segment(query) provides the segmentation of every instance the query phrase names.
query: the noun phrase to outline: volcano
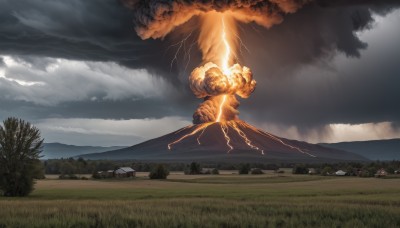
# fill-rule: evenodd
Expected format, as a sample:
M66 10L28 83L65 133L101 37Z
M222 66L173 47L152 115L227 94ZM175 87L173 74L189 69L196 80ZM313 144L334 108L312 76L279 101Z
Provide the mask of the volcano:
M229 163L246 162L299 162L312 163L329 162L352 161L368 161L364 157L346 151L323 147L323 146L282 138L263 131L243 121L236 120L225 122L214 122L202 124L191 125L166 135L126 148L100 153L81 155L81 157L88 159L129 160L149 161L158 162L189 162L193 161L212 162L225 162Z

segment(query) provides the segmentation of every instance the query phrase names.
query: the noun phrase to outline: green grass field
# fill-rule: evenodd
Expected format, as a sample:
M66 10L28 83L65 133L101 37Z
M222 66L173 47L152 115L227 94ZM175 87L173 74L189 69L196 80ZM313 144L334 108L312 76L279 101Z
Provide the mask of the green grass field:
M167 180L148 180L145 173L140 173L136 179L123 181L111 180L100 181L94 180L65 180L49 179L38 181L34 192L27 198L10 198L0 197L0 227L400 227L400 178L389 179L346 177L329 177L283 174L239 175L228 172L217 176L187 176L180 173L172 173Z

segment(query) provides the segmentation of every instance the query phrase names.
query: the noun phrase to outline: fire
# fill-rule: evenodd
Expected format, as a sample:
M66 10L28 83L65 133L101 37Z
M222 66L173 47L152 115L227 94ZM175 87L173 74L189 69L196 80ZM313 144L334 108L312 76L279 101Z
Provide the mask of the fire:
M275 137L267 133L261 131L237 119L238 112L236 108L240 105L235 96L237 95L244 98L248 98L255 89L256 83L252 77L252 73L250 69L237 63L232 65L232 56L235 52L235 47L233 48L231 44L232 38L238 39L237 35L233 36L235 29L230 13L210 13L203 21L203 30L207 30L207 33L202 30L199 40L199 44L205 56L207 63L193 70L190 76L190 86L195 95L199 98L204 98L204 102L199 107L194 116L194 125L180 131L195 128L167 146L170 151L173 145L177 144L190 137L196 137L198 145L202 145L200 140L207 128L214 124L218 124L221 131L221 135L225 139L228 153L235 149L231 140L231 136L239 137L250 149L257 151L264 155L264 150L255 145L245 133L245 129L267 137L285 146L303 153L313 156L301 149L290 145ZM214 23L218 18L221 22L219 25ZM218 61L219 65L213 63Z

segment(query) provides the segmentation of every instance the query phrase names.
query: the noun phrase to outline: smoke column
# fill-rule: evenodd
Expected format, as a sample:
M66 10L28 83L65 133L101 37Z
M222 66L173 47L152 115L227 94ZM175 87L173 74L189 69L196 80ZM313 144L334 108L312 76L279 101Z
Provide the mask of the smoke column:
M143 39L156 38L163 38L175 28L183 24L195 16L199 17L201 23L198 41L198 46L202 53L203 65L194 69L189 78L191 89L196 97L204 99L193 115L193 123L198 124L212 122L224 122L238 119L238 110L239 104L236 95L246 99L254 92L256 85L251 70L247 67L233 61L237 53L238 42L237 21L245 23L253 22L268 28L276 24L281 23L285 14L295 12L310 0L240 0L222 1L200 0L189 1L181 0L150 0L146 1L132 0L123 0L125 4L134 10L135 14L134 20L136 32Z

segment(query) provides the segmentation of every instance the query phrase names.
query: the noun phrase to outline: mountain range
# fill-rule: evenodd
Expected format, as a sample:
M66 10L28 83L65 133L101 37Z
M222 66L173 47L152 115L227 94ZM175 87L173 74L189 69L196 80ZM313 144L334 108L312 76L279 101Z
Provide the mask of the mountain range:
M324 143L318 144L326 147L343 150L358 154L363 156L371 160L400 160L400 139L391 139L387 140L382 140L362 141L346 142L334 143L328 144L329 143Z
M81 154L96 153L104 152L108 151L113 150L124 148L125 147L119 146L106 147L94 146L81 146L69 145L58 143L44 143L43 148L43 152L41 153L42 159L53 159L68 158L77 156Z
M270 149L264 149L264 155L260 156L260 151L251 148L247 145L237 145L237 142L231 144L238 148L226 153L230 148L225 144L217 143L217 146L198 145L197 137L183 139L182 144L172 145L171 150L168 150L168 144L191 131L193 127L177 131L167 135L138 144L130 147L118 146L105 147L95 146L81 146L69 145L58 143L45 143L42 154L43 159L54 159L74 157L83 157L89 159L105 159L118 160L123 159L159 161L172 160L210 160L216 159L230 161L241 161L242 159L252 161L274 161L278 162L287 159L287 161L304 161L299 154L286 158L279 156L275 152ZM336 152L338 156L344 151L349 152L354 155L359 155L370 160L400 160L400 139L390 139L388 140L358 141L350 142L328 143L321 143L312 146L315 148L325 148L330 149L332 153ZM225 137L221 138L222 134L220 130L222 126L216 125L211 128L207 127L200 139L200 143L210 141L214 142L217 141L226 142ZM284 142L288 142L292 145L300 145L303 143L292 140L284 139L274 136ZM232 140L243 140L237 136L232 136ZM211 134L210 129L220 133ZM229 135L236 130L228 128L232 132L227 134ZM185 147L191 145L186 151ZM294 149L294 152L302 153ZM331 159L328 155L327 160ZM332 158L334 161L338 158ZM311 146L313 144L305 144Z
M243 121L237 120L221 123L210 123L191 125L166 135L126 148L106 152L86 154L80 156L86 159L96 160L99 159L122 160L135 160L155 162L189 162L193 161L212 162L228 162L232 163L245 162L267 162L271 163L284 162L295 162L314 163L329 162L352 161L365 161L369 160L360 155L339 149L330 148L319 145L282 138L256 128Z

